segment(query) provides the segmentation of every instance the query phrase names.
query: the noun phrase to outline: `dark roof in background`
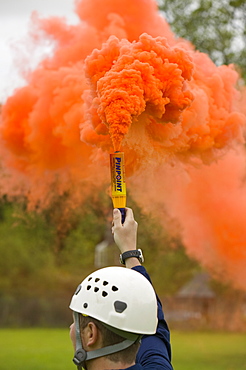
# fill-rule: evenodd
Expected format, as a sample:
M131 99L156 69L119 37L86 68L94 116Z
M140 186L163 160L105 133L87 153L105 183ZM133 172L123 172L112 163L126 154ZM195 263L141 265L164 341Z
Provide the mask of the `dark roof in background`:
M215 297L215 293L211 288L209 284L210 280L210 276L205 272L204 272L196 274L196 275L186 284L179 290L176 296L179 298L213 298Z

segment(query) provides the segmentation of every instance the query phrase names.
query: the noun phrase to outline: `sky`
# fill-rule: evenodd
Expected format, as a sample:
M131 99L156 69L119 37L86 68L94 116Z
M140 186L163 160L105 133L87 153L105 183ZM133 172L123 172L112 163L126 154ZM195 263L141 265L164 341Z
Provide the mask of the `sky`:
M11 95L14 89L19 86L23 85L24 82L19 73L16 61L18 56L23 58L27 57L26 43L25 41L28 36L30 18L33 11L37 11L39 15L43 17L56 16L66 17L69 23L76 23L77 17L74 11L74 0L0 0L0 82L0 103L4 103L7 97ZM35 55L33 64L38 60L39 55ZM49 52L46 45L46 51L44 44L42 52Z

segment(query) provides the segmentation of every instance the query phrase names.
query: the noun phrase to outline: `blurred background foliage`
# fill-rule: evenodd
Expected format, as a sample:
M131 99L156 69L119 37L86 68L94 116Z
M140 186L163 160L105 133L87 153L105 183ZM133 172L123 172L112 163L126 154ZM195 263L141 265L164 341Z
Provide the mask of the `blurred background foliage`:
M81 280L89 273L100 266L95 265L95 257L96 245L106 239L108 243L107 250L109 264L118 263L118 251L110 235L112 204L104 188L99 192L94 192L83 205L76 208L69 206L69 193L54 199L49 209L43 210L28 211L26 201L22 199L9 200L5 195L0 202L0 326L29 326L40 325L61 326L70 322L71 313L68 308L72 293ZM159 9L167 20L175 34L191 41L197 49L208 54L217 65L235 63L246 78L246 2L242 0L158 0ZM145 265L150 273L157 292L162 296L172 296L193 276L202 269L198 263L187 256L184 247L179 239L172 236L158 224L157 220L150 215L144 214L129 196L127 205L133 208L135 217L139 224L138 244L144 251ZM212 286L218 295L233 297L239 293L215 280Z
M113 241L111 231L112 211L111 200L106 193L102 191L97 196L93 195L82 206L72 210L66 222L64 216L60 211L63 207L64 197L56 201L56 208L53 204L49 209L42 211L27 211L25 201L15 201L11 202L6 198L2 199L0 205L0 258L0 298L1 314L0 325L15 325L38 325L55 323L60 324L56 311L60 301L59 311L68 311L65 315L69 314L68 305L71 297L76 287L84 277L96 268L104 266L95 266L95 247L104 240L108 239L108 247L106 252L110 257L109 264L119 264L119 252ZM139 224L138 246L143 248L146 260L145 264L151 275L157 290L162 295L170 295L176 292L200 267L196 262L188 258L180 241L172 238L158 224L151 216L142 214L141 209L129 198L129 206L134 208L135 217ZM60 313L62 320L65 316Z
M3 198L0 203L0 276L0 326L61 326L68 325L71 320L71 313L68 307L71 297L77 286L88 274L98 268L113 264L119 264L119 252L113 240L111 231L112 213L111 199L103 189L97 195L93 194L83 205L65 213L61 211L66 207L66 197L60 197L60 202L57 198L48 210L28 211L23 200L10 202L7 198ZM160 226L157 219L148 214L144 214L128 195L128 206L134 209L135 218L139 224L138 233L138 246L143 249L145 258L145 265L150 274L157 292L162 297L172 297L194 276L203 269L198 263L187 256L184 247L178 238L170 236L167 231ZM212 285L218 294L225 297L232 296L233 289L217 281ZM100 265L95 259L97 247L101 242L107 240L106 254L108 259L103 258Z
M244 79L246 78L246 0L158 0L159 8L162 13L167 20L173 31L177 36L187 39L194 45L196 49L209 55L216 65L228 64L235 63L238 67Z

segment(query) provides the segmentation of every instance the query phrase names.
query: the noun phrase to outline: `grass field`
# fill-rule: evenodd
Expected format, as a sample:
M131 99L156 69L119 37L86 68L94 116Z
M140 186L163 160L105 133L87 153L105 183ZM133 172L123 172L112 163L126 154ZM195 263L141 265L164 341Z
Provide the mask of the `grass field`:
M21 370L71 370L76 368L71 361L73 354L72 346L70 342L68 329L0 329L0 370L16 369ZM203 333L189 332L187 333L172 331L173 365L176 370L246 370L246 334L224 333Z

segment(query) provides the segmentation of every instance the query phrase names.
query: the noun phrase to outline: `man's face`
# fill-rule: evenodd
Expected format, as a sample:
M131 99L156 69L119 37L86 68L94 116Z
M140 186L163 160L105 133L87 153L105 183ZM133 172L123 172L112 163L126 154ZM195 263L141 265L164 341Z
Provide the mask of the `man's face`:
M75 327L75 323L73 322L70 326L70 338L72 342L74 349L75 351L76 349L76 342Z

